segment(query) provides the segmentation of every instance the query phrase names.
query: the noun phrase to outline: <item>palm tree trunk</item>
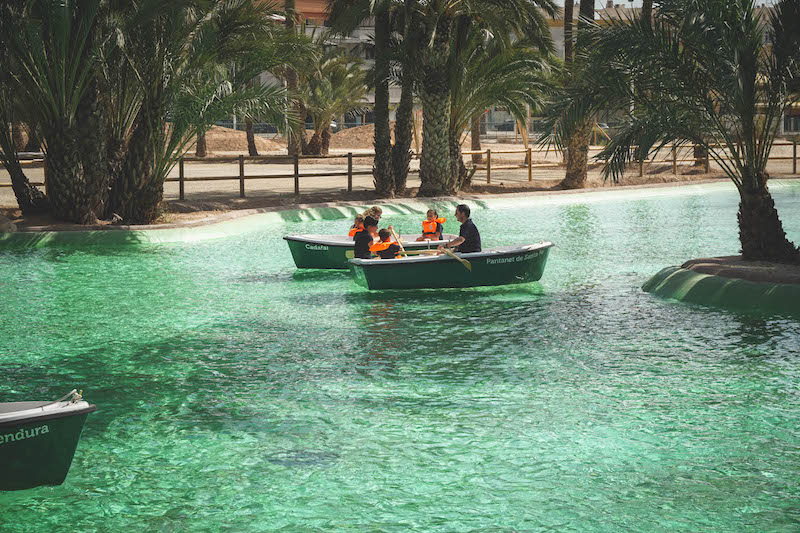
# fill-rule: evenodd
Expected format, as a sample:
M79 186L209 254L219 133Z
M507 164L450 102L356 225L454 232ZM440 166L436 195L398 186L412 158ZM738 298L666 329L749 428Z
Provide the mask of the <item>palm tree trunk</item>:
M321 138L321 155L329 155L330 142L332 135L330 128L330 125L323 130Z
M146 224L154 221L159 217L163 195L163 183L159 183L154 180L155 147L163 142L163 128L161 120L163 116L157 104L145 101L138 113L124 159L121 165L121 170L113 182L110 201L112 213L119 215L126 224ZM158 101L158 96L152 99Z
M110 184L110 172L105 131L105 122L98 88L96 82L91 82L79 104L77 112L77 126L79 133L80 152L87 197L91 208L97 218L104 217L108 200Z
M411 149L413 130L413 115L414 111L413 90L413 60L412 55L413 40L411 36L411 7L414 0L405 0L405 19L403 43L403 54L401 72L401 92L400 101L395 112L395 143L392 149L392 170L394 181L394 195L400 195L405 192L412 154Z
M207 156L207 149L206 134L203 130L203 132L198 133L196 141L196 151L195 153L196 157L200 157L203 158Z
M379 197L388 198L392 197L395 189L392 172L389 99L389 58L390 16L388 10L383 10L376 15L375 30L375 102L374 148L375 152L373 166L373 176L376 193Z
M451 101L446 73L446 67L449 54L449 38L450 22L447 17L443 16L438 19L433 45L424 51L423 66L423 77L421 90L423 109L423 138L420 165L420 176L421 184L418 196L437 196L448 195L454 192L455 178L452 165L449 138L450 110ZM429 29L427 33L429 36L433 29Z
M583 126L579 128L570 135L566 152L567 158L565 179L560 183L561 187L568 189L577 189L585 187L588 171L588 157L589 141L591 130L591 123L587 121Z
M744 180L744 185L740 189L740 202L738 216L740 242L742 247L742 255L745 260L752 260L771 261L785 263L800 264L800 250L787 239L772 198L766 184L767 176L765 172L756 179Z
M566 175L560 185L568 189L585 188L588 171L588 150L592 124L588 121L570 135L566 155ZM585 39L586 21L594 20L594 0L581 0L579 9L580 17L578 25L578 33L575 45L575 51L581 48Z
M320 132L315 131L308 143L306 148L303 151L304 154L309 155L322 155L322 136Z
M23 151L26 144L24 136L24 133L22 124L16 122L11 125L12 133L12 138L16 151Z
M36 131L34 127L28 125L27 128L28 137L27 142L22 151L27 152L37 152L41 151L41 142Z
M253 125L253 122L251 118L246 118L246 134L248 149L248 154L251 156L259 156L255 141Z
M296 155L304 153L300 135L305 136L304 127L301 123L300 131L293 130L289 132L287 148L289 155ZM295 32L296 20L295 0L284 0L284 9L286 16L286 26L291 32ZM287 89L292 97L296 94L298 81L296 71L292 68L288 68L286 74L286 79ZM293 109L298 117L304 118L301 114L302 110L296 101L293 105Z
M653 0L643 0L641 11L641 16L643 20L652 21L652 16Z
M574 10L574 4L572 0L566 0L564 8L564 41L565 63L570 64L573 58L573 32Z
M77 139L79 135L76 131L60 128L45 133L45 139L54 139L54 141L47 141L46 166L48 189L48 196L51 203L53 215L61 220L78 224L94 224L97 220L87 193L87 188L82 169L82 160L80 150L80 144Z
M471 120L471 151L481 151L480 128L481 114L476 113ZM472 160L473 164L478 164L483 162L482 154L472 154Z
M12 160L4 161L4 165L11 178L12 189L14 193L19 207L23 214L27 215L47 212L50 208L49 200L42 192L32 185L25 175L17 159L13 158Z
M466 165L464 164L460 141L461 139L461 131L451 131L449 140L450 150L450 155L453 166L453 172L456 180L454 188L457 191L469 185L468 179L471 178L467 171Z

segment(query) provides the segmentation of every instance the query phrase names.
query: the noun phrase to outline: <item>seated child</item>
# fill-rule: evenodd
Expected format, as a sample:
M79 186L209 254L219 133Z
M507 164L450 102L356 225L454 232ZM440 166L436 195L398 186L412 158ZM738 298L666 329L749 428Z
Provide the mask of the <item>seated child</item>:
M427 219L423 221L423 232L422 236L417 238L416 241L433 240L440 240L443 230L442 224L446 221L446 218L439 218L437 212L430 208L427 212Z
M360 214L355 216L354 222L348 234L351 237L355 237L356 233L360 232L364 230L364 216Z
M369 250L374 253L375 253L382 259L390 259L398 257L401 249L399 245L391 240L391 234L389 229L381 229L378 234L380 239L380 241L372 245Z
M364 230L356 233L354 239L354 258L370 259L371 257L370 247L373 245L375 232L377 232L377 220L369 216L365 217L363 222Z

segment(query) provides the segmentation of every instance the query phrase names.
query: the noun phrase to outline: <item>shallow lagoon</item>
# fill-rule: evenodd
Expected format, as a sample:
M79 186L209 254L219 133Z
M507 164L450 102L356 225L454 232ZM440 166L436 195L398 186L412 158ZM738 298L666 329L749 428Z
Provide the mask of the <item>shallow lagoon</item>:
M0 495L0 531L421 531L796 531L800 526L800 318L738 313L662 300L640 291L642 283L661 268L693 257L737 252L736 195L731 184L686 187L498 200L473 212L486 246L553 240L555 244L542 282L514 287L435 291L369 292L352 284L344 272L296 271L282 236L286 232L327 233L346 231L347 219L299 221L295 215L236 237L199 243L0 253L0 289L7 311L0 316L0 397L5 401L55 398L78 386L99 409L89 420L65 485ZM800 182L774 182L771 187L790 238L800 242ZM415 231L423 216L390 214L383 219L405 233ZM445 230L458 232L449 205Z

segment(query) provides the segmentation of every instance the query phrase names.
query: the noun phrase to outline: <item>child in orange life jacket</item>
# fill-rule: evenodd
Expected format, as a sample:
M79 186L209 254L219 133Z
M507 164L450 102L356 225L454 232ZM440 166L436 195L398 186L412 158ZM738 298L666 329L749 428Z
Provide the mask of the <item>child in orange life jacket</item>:
M446 218L439 218L437 212L430 208L427 212L427 219L422 223L423 227L423 232L422 236L417 238L416 241L433 240L440 240L442 234L443 228L442 224L446 221Z
M378 255L382 259L390 259L398 257L400 250L400 246L391 240L391 234L389 229L381 229L378 234L379 235L380 241L374 244L370 247L370 251Z
M351 237L355 237L356 233L364 230L364 216L360 214L355 216L354 222L348 234Z

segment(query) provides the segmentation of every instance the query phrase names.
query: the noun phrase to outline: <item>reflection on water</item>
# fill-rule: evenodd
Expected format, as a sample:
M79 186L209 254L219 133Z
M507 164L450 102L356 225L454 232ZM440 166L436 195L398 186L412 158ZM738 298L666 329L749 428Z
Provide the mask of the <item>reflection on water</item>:
M797 395L800 324L793 318L729 312L661 300L640 291L641 284L661 267L709 253L733 253L737 248L735 195L723 188L696 188L696 192L652 195L635 193L533 200L501 209L474 209L474 216L488 246L551 240L556 243L541 283L469 289L371 292L354 285L345 271L296 271L282 235L289 232L326 233L345 231L350 221L325 211L287 215L281 224L225 241L102 252L82 250L0 254L0 284L7 312L0 315L0 396L8 401L58 397L75 386L100 408L90 418L65 486L0 495L2 531L97 530L195 530L442 531L537 530L612 531L743 531L792 530L796 517L800 400ZM788 227L800 228L798 183L773 188ZM420 214L403 206L388 211L385 221L410 233L419 228ZM444 230L457 233L458 224L449 219Z

